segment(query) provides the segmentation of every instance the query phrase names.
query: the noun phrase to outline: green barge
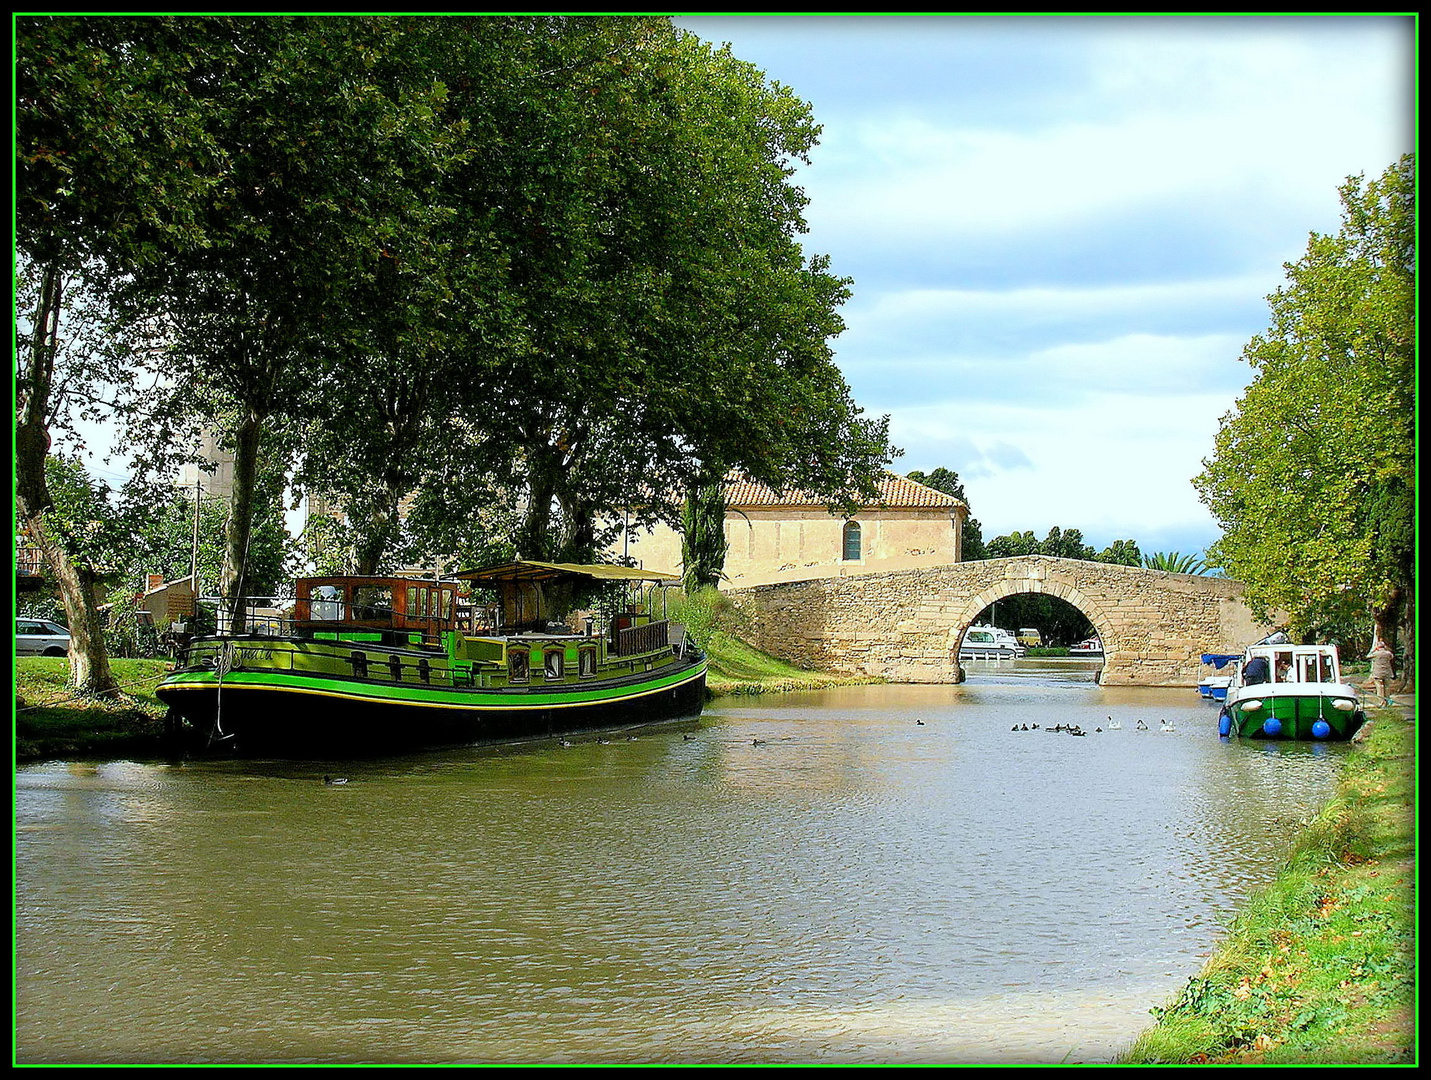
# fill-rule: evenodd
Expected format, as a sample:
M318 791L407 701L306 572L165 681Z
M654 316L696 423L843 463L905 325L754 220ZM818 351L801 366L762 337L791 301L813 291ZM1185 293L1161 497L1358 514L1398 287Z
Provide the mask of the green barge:
M330 577L299 579L291 615L246 630L192 639L156 691L175 721L209 733L210 739L246 756L333 758L531 738L698 716L705 701L706 660L676 625L654 613L656 594L671 576L619 566L583 566L524 561L458 574L450 580L397 577ZM574 595L591 595L613 585L621 590L623 601L568 624L548 617ZM461 590L472 587L497 599L485 608L467 602ZM632 586L645 601L631 602Z

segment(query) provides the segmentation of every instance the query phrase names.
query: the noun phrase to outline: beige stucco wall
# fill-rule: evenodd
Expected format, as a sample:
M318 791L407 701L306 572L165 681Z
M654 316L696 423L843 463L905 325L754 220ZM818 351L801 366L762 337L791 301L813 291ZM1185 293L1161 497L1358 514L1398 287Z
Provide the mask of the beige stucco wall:
M733 510L726 515L725 532L728 546L723 587L736 588L778 582L856 575L959 563L962 519L948 508L865 510L850 518L861 526L861 559L843 560L845 520L821 508L782 507ZM633 533L616 555L627 554L647 569L679 574L682 570L680 533L661 524L649 532Z

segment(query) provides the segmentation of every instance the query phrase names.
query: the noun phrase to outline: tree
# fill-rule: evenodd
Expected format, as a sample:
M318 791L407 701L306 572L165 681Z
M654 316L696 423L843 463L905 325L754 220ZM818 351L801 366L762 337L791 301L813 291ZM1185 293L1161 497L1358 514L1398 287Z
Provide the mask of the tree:
M1287 284L1270 297L1271 327L1248 343L1242 354L1256 374L1234 410L1223 417L1212 454L1194 483L1223 530L1208 559L1247 585L1247 602L1261 615L1284 610L1295 633L1357 637L1369 614L1381 638L1394 644L1399 628L1409 639L1414 620L1415 456L1415 159L1408 154L1373 182L1354 176L1341 189L1342 227L1335 236L1312 234L1304 257L1287 268Z
M717 477L692 488L684 502L681 525L683 572L683 586L688 595L706 587L718 588L729 543L724 528L727 506L724 493L724 477Z
M199 415L222 432L235 461L222 588L234 627L243 628L242 596L259 585L249 566L264 447L300 446L304 422L321 431L330 411L341 411L365 383L327 379L326 360L382 332L364 308L376 307L374 280L381 275L395 245L411 231L424 236L429 214L427 183L448 143L431 102L439 92L428 75L392 59L401 23L375 18L261 18L185 19L185 37L218 43L206 72L187 84L222 166L199 207L202 240L169 247L163 260L147 264L130 281L126 293L137 311L164 311L165 369L173 393L164 404L170 412ZM318 398L315 390L347 387L344 396Z
M847 504L873 492L879 467L888 459L887 421L864 418L828 351L847 287L820 258L806 258L796 241L805 197L788 183L791 159L804 159L817 131L804 105L745 65L673 29L666 18L490 18L400 19L392 48L435 81L434 109L451 137L450 154L430 175L427 218L385 244L366 325L334 361L332 397L345 407L309 444L300 479L344 514L358 567L373 567L409 540L428 548L442 529L435 508L466 518L484 514L493 501L521 508L511 546L525 557L589 562L610 540L622 508L640 504L654 517L678 521L683 495L704 478L738 467L778 488L799 487ZM425 523L403 534L397 510L401 501Z
M959 499L967 504L968 500L958 473L945 467L938 467L928 473L918 470L913 470L906 474L907 478L931 488Z
M177 42L171 19L152 24L126 18L23 17L15 22L15 241L22 285L31 283L29 318L17 347L15 453L16 507L21 526L42 550L59 587L72 634L71 681L83 690L107 694L118 690L108 662L92 589L85 587L86 572L67 548L64 523L54 519L46 468L53 428L66 426L76 394L95 373L78 364L65 373L67 298L77 295L106 296L114 283L156 258L161 244L196 235L194 200L210 181L198 164L208 157L198 118L182 88L183 73L205 63L204 49ZM130 48L141 25L148 26L145 50ZM70 356L89 356L90 349L77 349Z
M999 536L988 542L986 550L989 558L1004 558L1043 554L1042 546L1032 531L1023 531Z
M72 665L78 662L93 643L84 638L95 634L103 641L103 616L98 612L107 591L122 582L139 548L137 535L146 517L141 506L123 503L106 483L91 477L78 457L51 454L45 460L46 489L52 502L44 517L47 541L64 551L67 576L55 582L66 611L66 619L70 620L70 593L77 592L82 596L82 611L95 613L95 623L70 621Z
M981 523L969 516L963 523L961 542L961 555L964 561L972 561L981 560L993 557L989 552L983 540Z
M1097 561L1118 565L1139 566L1144 565L1144 558L1136 541L1129 539L1116 540L1097 556Z
M1083 535L1079 529L1062 530L1053 526L1040 546L1040 553L1052 557L1089 561L1095 561L1095 549L1083 542Z
M371 574L415 553L402 520L414 497L455 479L484 500L492 487L478 475L456 476L442 464L462 453L472 417L482 413L474 388L490 389L492 357L522 328L508 315L507 255L493 229L494 206L504 202L481 177L491 162L492 102L515 90L505 69L513 54L506 20L395 19L375 59L376 81L411 86L431 147L401 149L392 191L385 197L401 216L376 225L370 271L350 278L346 302L359 317L330 343L313 399L322 421L306 425L297 484L340 513L348 566L358 574ZM447 85L449 78L484 88L477 107ZM484 456L482 470L490 473L494 461ZM479 446L490 438L473 431ZM425 82L431 92L416 94ZM482 513L479 502L468 513Z
M1145 556L1142 563L1146 568L1168 572L1188 574L1201 574L1205 568L1205 562L1197 555L1174 552L1157 552Z
M249 565L264 453L301 462L298 480L346 512L355 568L375 568L412 539L399 527L399 502L481 511L493 498L523 513L515 543L526 557L590 558L603 514L641 500L670 521L693 483L736 467L777 489L802 488L845 506L871 495L889 448L886 419L868 419L855 405L829 350L849 284L799 247L804 195L788 181L818 134L807 107L754 69L655 18L493 18L471 19L162 18L29 20L20 64L21 245L42 273L24 412L16 414L23 492L41 499L45 412L63 270L91 257L105 268L108 300L151 349L149 411L128 435L157 475L199 426L216 431L235 457L222 592L233 602L256 584Z
M515 544L523 556L585 561L603 545L596 524L638 504L675 523L685 491L734 467L779 490L801 489L846 506L873 495L879 469L888 458L887 421L863 417L832 359L828 340L843 328L836 311L849 290L821 258L807 258L799 246L804 195L789 182L795 160L805 160L817 132L807 106L745 64L673 29L666 19L576 19L502 20L478 29L508 35L499 78L471 84L460 41L449 52L451 106L491 140L463 187L471 204L495 208L488 227L505 251L512 316L521 330L481 352L484 376L465 384L486 438L490 475L509 475L522 491L524 514Z
M1081 530L1052 527L1042 542L1036 539L1032 531L1018 532L998 537L989 542L987 549L990 558L1000 558L1033 555L1044 555L1052 557L1093 561L1095 554L1093 549L1083 542Z

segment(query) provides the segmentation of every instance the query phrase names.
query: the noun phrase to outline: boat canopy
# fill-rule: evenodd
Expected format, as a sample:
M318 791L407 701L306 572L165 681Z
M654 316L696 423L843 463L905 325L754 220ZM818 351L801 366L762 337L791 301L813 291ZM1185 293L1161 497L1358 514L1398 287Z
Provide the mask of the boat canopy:
M1308 683L1340 683L1339 653L1336 646L1323 644L1304 646L1282 644L1270 645L1259 645L1250 646L1245 656L1247 662L1259 656L1268 662L1271 683L1303 682Z
M455 577L479 587L495 590L501 597L499 610L494 609L488 620L504 628L546 630L554 613L563 617L569 605L571 592L583 586L622 585L623 606L630 606L627 587L655 586L678 582L677 575L617 565L556 564L527 560L520 560L503 564L460 572Z
M494 566L459 572L453 577L481 585L496 586L511 582L545 582L569 578L584 578L597 581L642 582L679 581L678 575L617 565L603 564L560 564L526 560L520 560Z
M1238 661L1242 659L1243 654L1217 654L1205 653L1201 655L1201 663L1205 665L1212 665L1215 669L1220 669L1230 662Z

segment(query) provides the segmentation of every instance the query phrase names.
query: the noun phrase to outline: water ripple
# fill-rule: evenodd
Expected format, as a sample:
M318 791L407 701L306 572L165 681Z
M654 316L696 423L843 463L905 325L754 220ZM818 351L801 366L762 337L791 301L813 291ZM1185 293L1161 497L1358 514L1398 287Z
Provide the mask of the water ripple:
M620 743L534 744L515 752L476 752L336 765L351 782L338 791L320 782L326 768L267 763L38 765L16 772L16 1055L30 1062L992 1062L1107 1060L1147 1022L1147 1013L1195 970L1234 904L1267 879L1299 826L1331 788L1338 757L1221 743L1189 693L973 681L960 687L863 687L720 706L688 738L668 732ZM1081 725L1084 738L1047 729Z

